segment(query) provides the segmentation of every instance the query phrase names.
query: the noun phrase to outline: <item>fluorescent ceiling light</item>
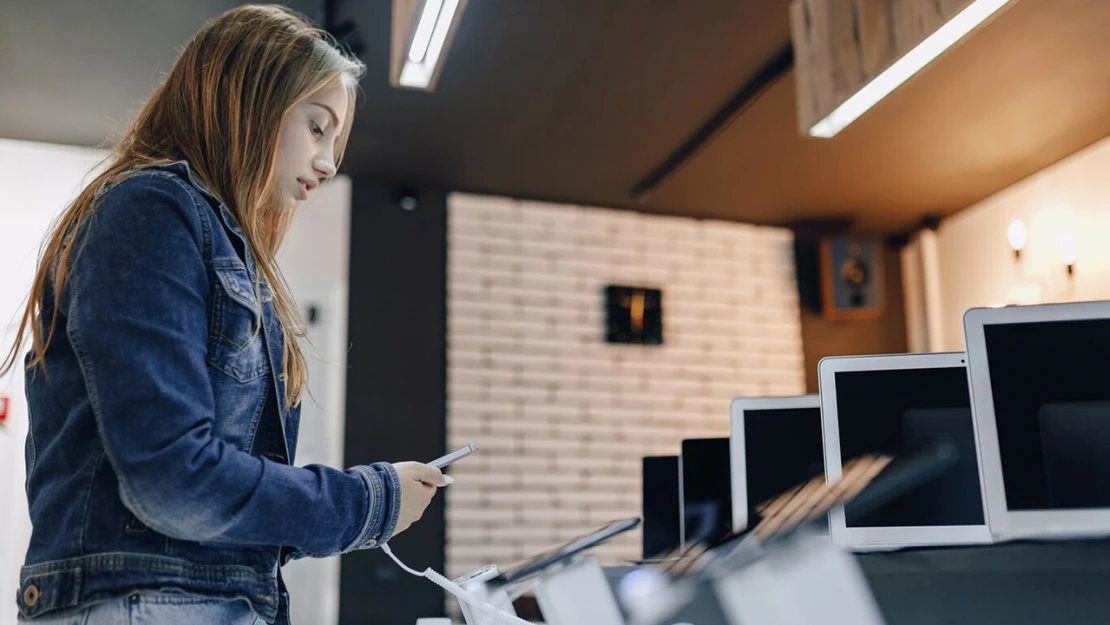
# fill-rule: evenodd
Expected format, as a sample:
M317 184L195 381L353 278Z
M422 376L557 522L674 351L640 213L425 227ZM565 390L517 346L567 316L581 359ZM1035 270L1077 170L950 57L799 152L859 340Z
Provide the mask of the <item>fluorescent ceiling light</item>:
M406 59L398 80L401 86L416 88L427 88L433 76L458 8L460 0L426 0Z
M442 0L426 0L418 25L414 34L408 57L411 62L418 63L423 60L427 52L432 33L442 6Z
M814 137L831 138L857 119L872 107L1009 2L1011 0L976 0L971 4L839 106L830 114L811 128L809 134Z

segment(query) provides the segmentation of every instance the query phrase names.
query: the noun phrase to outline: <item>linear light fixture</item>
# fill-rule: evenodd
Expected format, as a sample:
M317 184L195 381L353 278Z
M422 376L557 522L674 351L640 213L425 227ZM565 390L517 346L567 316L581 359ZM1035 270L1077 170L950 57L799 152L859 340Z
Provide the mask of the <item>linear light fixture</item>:
M444 0L426 0L416 29L413 38L408 56L408 60L413 63L422 63L427 53L433 30L439 17Z
M1009 2L1011 0L976 0L844 102L810 129L809 134L814 137L831 138L857 119L902 84Z
M460 15L465 0L424 0L420 11L414 13L417 18L404 62L396 81L399 86L415 89L430 90L434 84L449 39Z

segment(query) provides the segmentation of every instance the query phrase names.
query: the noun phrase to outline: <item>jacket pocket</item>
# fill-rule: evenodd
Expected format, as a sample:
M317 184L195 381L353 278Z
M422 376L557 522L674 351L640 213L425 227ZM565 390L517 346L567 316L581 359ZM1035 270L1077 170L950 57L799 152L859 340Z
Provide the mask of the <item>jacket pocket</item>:
M215 269L217 282L213 298L213 310L210 331L209 365L242 383L250 382L267 374L268 360L260 324L260 310L252 282L245 268L224 269Z

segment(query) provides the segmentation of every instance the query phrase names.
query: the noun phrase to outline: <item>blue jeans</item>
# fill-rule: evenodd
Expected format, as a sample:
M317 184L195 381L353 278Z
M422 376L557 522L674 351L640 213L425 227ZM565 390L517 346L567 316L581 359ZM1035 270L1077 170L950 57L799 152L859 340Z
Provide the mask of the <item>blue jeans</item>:
M35 625L189 625L201 624L254 625L262 622L246 600L204 597L177 592L145 592L98 603L65 616L40 619L25 622Z

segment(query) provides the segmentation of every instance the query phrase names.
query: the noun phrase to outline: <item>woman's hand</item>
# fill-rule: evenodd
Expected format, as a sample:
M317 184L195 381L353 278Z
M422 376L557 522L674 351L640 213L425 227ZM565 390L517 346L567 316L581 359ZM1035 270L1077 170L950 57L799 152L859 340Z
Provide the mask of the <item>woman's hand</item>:
M419 462L402 462L393 464L399 476L401 485L401 500L399 518L393 536L405 530L416 521L420 519L435 494L438 487L443 487L454 481L438 469Z

